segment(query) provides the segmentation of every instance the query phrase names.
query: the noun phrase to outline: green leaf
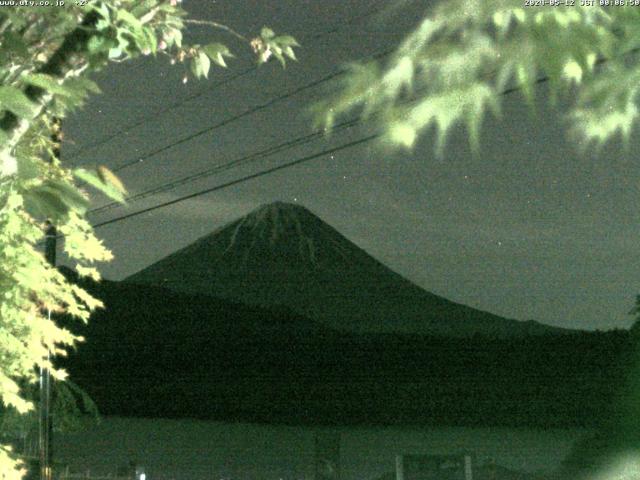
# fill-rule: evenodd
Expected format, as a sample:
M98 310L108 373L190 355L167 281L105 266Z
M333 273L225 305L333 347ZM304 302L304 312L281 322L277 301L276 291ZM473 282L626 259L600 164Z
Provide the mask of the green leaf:
M111 59L115 59L119 58L122 54L123 51L122 48L118 47L113 47L115 48L111 48L108 53L108 58Z
M36 217L40 215L47 218L58 219L64 216L71 210L81 213L85 212L89 205L88 199L74 186L62 180L49 179L42 183L42 184L26 190L24 194L25 198L29 198L31 202L31 214Z
M157 46L158 42L156 37L152 29L148 28L143 28L142 32L145 39L145 46L149 49L151 53L155 55L157 51Z
M282 54L282 48L273 42L268 42L268 48L275 54Z
M0 89L0 104L2 108L12 112L19 117L30 119L36 115L38 110L38 105L29 100L29 99L22 91L15 87L9 86L2 86Z
M118 43L117 48L121 50L122 52L126 52L132 48L132 42L137 46L137 42L135 37L129 29L123 28L118 29L116 38Z
M22 157L17 160L18 177L22 180L31 180L37 178L41 173L38 163L38 160L36 159L26 157Z
M23 39L19 35L15 33L8 29L3 35L3 40L2 44L0 48L5 51L11 55L15 55L19 57L28 57L30 54L29 49Z
M123 195L127 193L126 189L121 181L111 170L104 166L102 165L97 167L97 173L102 182L114 188Z
M273 54L278 60L281 64L283 68L286 67L286 61L282 53L282 50L278 48L278 49L273 48L272 51Z
M84 213L89 205L88 199L74 186L66 182L58 180L48 180L38 188L42 191L50 192L58 197L69 209Z
M101 90L97 83L85 77L74 77L66 80L65 85L71 90L81 90L85 92L89 92L98 94L101 93Z
M26 211L34 218L43 219L51 219L56 223L67 215L69 209L67 205L63 202L59 196L49 190L38 188L28 190L24 194L24 203Z
M202 47L202 51L216 64L226 69L227 65L223 57L234 57L234 55L229 51L228 47L220 43L211 43Z
M121 203L125 203L125 196L126 192L121 185L121 183L118 185L114 180L103 173L102 175L97 171L90 171L83 168L78 168L73 171L74 176L92 186L106 195L110 198Z
M88 96L90 92L99 93L100 91L98 85L94 82L84 77L72 77L65 80L64 85L71 95L67 97L63 96L58 97L57 103L65 108L70 110L79 106L83 103Z
M208 78L208 73L210 69L210 65L211 63L209 57L203 52L199 52L198 57L202 73L205 78Z
M195 57L191 59L190 67L191 71L196 78L201 78L199 77L203 75L202 70L201 62L199 56Z
M89 40L87 47L88 52L91 56L102 55L106 53L111 49L117 46L118 44L116 40L112 38L108 38L104 36L92 36Z
M35 73L33 74L27 74L23 77L26 83L30 84L43 89L50 93L65 96L69 96L74 95L65 86L59 83L55 78L45 74L39 73Z
M210 68L210 60L208 56L204 52L200 51L197 56L194 57L191 62L191 70L197 78L204 76L204 77L208 77L208 73Z
M182 48L182 42L183 36L182 31L178 29L174 29L173 31L173 35L172 37L173 41L178 48Z
M6 143L9 139L9 137L5 131L0 129L0 145L2 145ZM0 167L0 171L2 170Z
M284 54L290 58L295 61L297 59L293 50L292 47L288 46L286 46L283 50Z
M139 30L143 28L141 21L132 14L126 10L122 9L118 9L118 19L131 26L135 30Z
M93 9L95 11L104 19L108 20L110 17L110 13L109 8L107 4L103 2L96 3L92 2L89 2L89 8Z
M273 43L274 42L285 47L299 47L300 45L297 40L290 35L280 35L273 39Z
M293 36L288 35L284 35L280 36L274 37L272 41L282 46L300 47L300 45Z
M261 32L261 36L264 40L268 40L273 38L274 36L275 38L275 34L273 30L265 26L265 27L262 28Z
M142 0L144 1L139 1L137 5L131 10L131 13L134 17L139 18L146 14L151 10L158 4L158 0Z

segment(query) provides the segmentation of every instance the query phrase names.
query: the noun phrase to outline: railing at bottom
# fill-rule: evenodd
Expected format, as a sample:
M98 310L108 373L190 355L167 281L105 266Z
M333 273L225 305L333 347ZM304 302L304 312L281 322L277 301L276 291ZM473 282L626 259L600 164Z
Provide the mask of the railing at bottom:
M70 473L68 466L64 470L57 475L54 475L54 479L59 480L133 480L133 476L122 476L107 474L109 475L95 475L91 474L90 469L82 473Z

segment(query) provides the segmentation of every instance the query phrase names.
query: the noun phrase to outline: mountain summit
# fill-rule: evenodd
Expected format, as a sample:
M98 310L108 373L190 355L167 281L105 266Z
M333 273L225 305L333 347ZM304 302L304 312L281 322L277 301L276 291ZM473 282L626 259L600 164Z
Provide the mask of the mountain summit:
M260 207L243 217L215 231L126 279L127 282L158 286L187 293L223 297L251 305L285 308L338 329L355 332L389 332L466 337L477 333L501 337L517 337L529 334L558 333L565 330L533 322L523 322L507 319L455 303L424 290L383 265L304 207L292 203L277 202Z

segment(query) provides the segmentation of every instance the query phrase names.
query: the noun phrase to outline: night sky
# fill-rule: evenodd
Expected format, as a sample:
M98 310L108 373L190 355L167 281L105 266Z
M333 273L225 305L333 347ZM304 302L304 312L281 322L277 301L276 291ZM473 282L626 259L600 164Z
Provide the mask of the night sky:
M544 83L539 88L536 115L526 108L519 92L504 96L504 121L490 119L484 123L480 156L472 157L463 127L449 137L444 159L435 158L432 135L425 136L412 152L388 152L372 141L249 181L97 229L117 258L101 268L106 278L120 280L262 204L280 199L304 205L383 263L429 291L470 306L520 320L533 319L562 327L601 329L630 326L633 318L627 314L639 292L640 164L634 155L640 142L637 132L626 152L618 141L606 146L600 155L582 155L568 137L562 110L549 107ZM327 81L153 155L149 153L336 72L344 64L394 47L423 14L426 4L409 3L396 10L383 8L391 2L363 0L275 0L271 2L186 0L184 5L193 18L220 21L251 37L264 25L295 36L304 47L298 50L299 61L282 70L275 61L254 69L251 51L232 37L200 26L189 28L191 43L226 42L237 55L226 70L212 69L209 80L182 82L183 68L158 57L112 66L95 77L104 92L66 120L63 159L74 165L104 164L114 169L143 157L145 159L117 172L132 195L314 132L307 108L327 91ZM90 217L95 224L358 139L375 132L373 124L347 129L254 161ZM103 198L96 198L96 206L109 202Z

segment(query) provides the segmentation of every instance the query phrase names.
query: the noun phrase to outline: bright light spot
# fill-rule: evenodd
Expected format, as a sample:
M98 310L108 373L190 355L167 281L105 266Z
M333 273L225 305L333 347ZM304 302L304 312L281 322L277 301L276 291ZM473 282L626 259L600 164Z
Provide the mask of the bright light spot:
M512 12L514 16L520 23L524 23L524 22L526 18L525 11L519 7Z
M494 22L496 26L503 28L507 26L508 24L508 19L507 15L503 12L499 11L493 14L493 22Z
M146 480L146 475L145 473L141 473L139 477L139 480Z
M389 134L393 143L399 144L409 148L413 146L415 142L417 134L414 128L407 124L394 124L390 130Z
M633 480L637 479L640 472L640 461L637 457L637 454L628 453L627 455L618 458L610 464L598 474L594 475L590 480Z
M583 73L582 68L576 61L572 59L566 63L563 69L563 76L570 81L573 81L577 83L581 81Z
M18 163L16 158L8 153L4 152L0 157L0 178L12 175L18 172Z

